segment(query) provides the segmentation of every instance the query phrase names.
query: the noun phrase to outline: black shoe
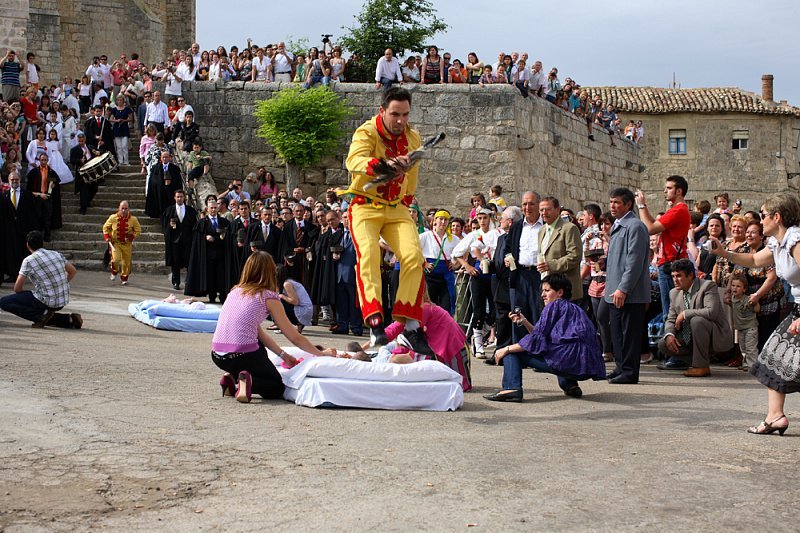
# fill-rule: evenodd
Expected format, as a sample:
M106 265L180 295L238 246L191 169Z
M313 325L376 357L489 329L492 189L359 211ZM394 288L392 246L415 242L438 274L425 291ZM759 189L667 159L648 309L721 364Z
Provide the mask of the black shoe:
M363 330L357 330L359 331L354 330L351 332L353 336L360 337L363 335Z
M488 358L483 361L486 365L496 366L497 364L496 360L494 356Z
M216 303L216 296L209 296L208 300L208 304L209 303L213 304Z
M590 135L588 136L589 140L594 141L595 141L595 139L593 135Z
M338 328L331 331L331 334L338 335L347 335L348 333L348 329L346 328Z
M564 394L571 397L576 398L581 398L583 393L582 394L582 389L577 385L575 385L565 390L564 389Z
M174 290L179 291L180 289L180 285L178 284L174 284L172 285Z
M85 208L81 208L80 210L79 208L79 214L81 215L85 215L87 211Z
M689 365L685 362L675 357L671 357L666 361L657 365L658 370L685 370L689 368Z
M397 343L419 354L435 357L435 353L429 346L424 334L420 328L412 330L406 330L397 337Z
M388 339L385 333L384 327L381 325L373 327L370 328L370 348L384 346L389 343Z
M620 375L608 380L610 384L638 384L638 379L630 376L623 375Z
M523 394L522 390L516 390L508 392L503 392L501 391L493 394L485 395L484 398L491 401L504 402L522 402L523 398Z
M617 370L616 370L611 373L607 375L607 380L609 380L609 381L621 375L621 372Z

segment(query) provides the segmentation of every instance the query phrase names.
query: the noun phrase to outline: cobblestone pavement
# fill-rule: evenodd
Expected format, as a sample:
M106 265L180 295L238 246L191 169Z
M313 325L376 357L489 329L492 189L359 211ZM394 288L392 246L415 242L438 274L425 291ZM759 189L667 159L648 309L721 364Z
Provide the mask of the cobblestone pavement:
M474 366L475 391L467 394L464 408L454 413L406 412L302 408L286 402L256 400L246 405L220 397L219 374L209 357L210 335L155 331L127 317L126 304L170 293L165 276L134 274L129 287L112 286L104 273L81 272L73 285L73 301L67 309L84 313L84 330L35 330L15 316L0 315L0 531L123 530L423 530L628 530L650 528L677 530L795 529L799 517L796 479L800 427L795 396L787 401L788 417L798 422L784 437L747 435L744 430L764 416L765 390L742 371L715 367L711 378L694 380L646 366L638 386L612 386L604 382L587 382L583 400L564 397L552 376L525 371L526 401L521 404L495 404L480 397L498 386L502 370L480 364ZM323 328L308 328L309 335L318 342L343 347L347 339L323 334Z

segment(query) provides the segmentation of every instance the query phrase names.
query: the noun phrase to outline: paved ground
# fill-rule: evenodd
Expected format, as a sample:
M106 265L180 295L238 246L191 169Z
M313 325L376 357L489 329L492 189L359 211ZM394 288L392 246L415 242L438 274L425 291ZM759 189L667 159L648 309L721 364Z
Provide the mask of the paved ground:
M72 310L84 313L83 331L35 330L13 315L0 316L0 531L76 530L391 530L628 530L650 528L673 530L796 530L800 511L796 480L800 427L792 427L784 438L750 436L743 430L764 415L765 391L742 371L714 368L712 378L695 380L645 367L639 386L612 386L602 382L584 384L584 399L565 398L552 377L527 371L525 404L495 404L480 397L499 385L501 369L475 365L475 391L467 394L463 409L454 413L306 409L281 401L255 401L247 406L220 396L219 374L209 358L210 335L173 333L151 329L126 316L127 303L169 293L164 276L134 275L129 288L112 287L104 274L81 272L74 284ZM308 332L317 341L343 348L346 339L326 337L318 327ZM789 417L796 413L797 398L789 398Z

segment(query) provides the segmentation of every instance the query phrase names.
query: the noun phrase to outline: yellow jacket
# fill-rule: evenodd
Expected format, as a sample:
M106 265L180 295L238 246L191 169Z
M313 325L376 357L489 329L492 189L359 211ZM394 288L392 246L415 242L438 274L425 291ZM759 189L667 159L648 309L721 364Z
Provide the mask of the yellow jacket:
M113 242L111 244L130 243L141 234L141 228L137 218L131 214L126 218L119 217L116 213L109 217L103 226L104 240Z
M420 134L407 125L403 134L397 137L385 130L381 116L377 115L360 126L354 133L346 162L346 166L351 176L350 186L345 192L366 198L378 204L394 206L400 203L410 204L417 188L419 165L413 167L404 175L396 178L365 191L364 186L373 180L373 167L381 160L405 155L421 146Z

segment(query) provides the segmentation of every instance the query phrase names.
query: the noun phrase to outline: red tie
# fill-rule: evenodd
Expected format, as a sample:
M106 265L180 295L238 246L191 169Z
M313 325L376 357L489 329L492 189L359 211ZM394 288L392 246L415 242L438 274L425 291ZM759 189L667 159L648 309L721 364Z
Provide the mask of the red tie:
M97 121L97 125L100 126L101 122L101 120L98 116Z

